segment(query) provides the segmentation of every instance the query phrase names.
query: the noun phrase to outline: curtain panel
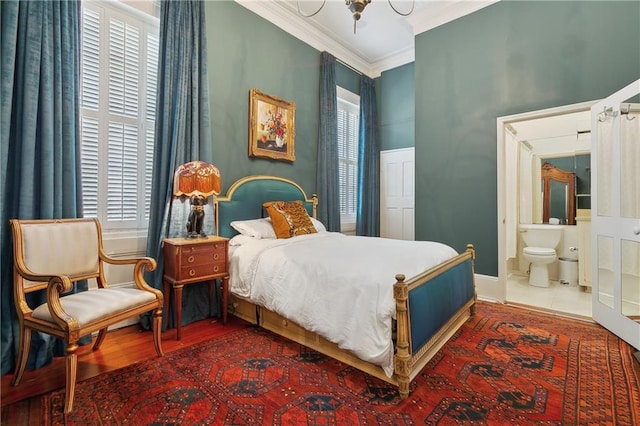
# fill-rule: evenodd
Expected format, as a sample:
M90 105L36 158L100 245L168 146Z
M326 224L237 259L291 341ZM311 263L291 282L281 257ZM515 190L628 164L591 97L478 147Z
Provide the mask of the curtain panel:
M318 136L317 167L316 185L319 202L317 213L320 221L324 223L328 231L340 232L339 184L337 122L337 98L335 68L336 64L336 58L327 52L321 52L320 84L320 112Z
M1 1L2 35L2 89L0 198L1 282L1 357L2 375L14 370L19 338L19 328L14 308L12 270L13 252L9 218L32 219L71 218L82 216L80 167L79 90L80 2L54 1ZM64 345L55 337L34 332L27 369L35 369L50 363L54 357L64 355ZM31 306L44 302L45 295L31 295L28 301ZM86 290L87 282L76 283L76 290ZM81 340L81 344L90 343L90 336Z
M147 245L147 255L157 260L157 270L147 274L147 281L160 290L163 286L162 279L163 263L162 240L168 237L182 237L186 235L185 225L190 206L188 201L173 199L173 178L176 167L187 162L197 160L213 163L210 123L209 90L208 91L206 28L204 3L198 0L190 1L161 1L160 34L154 156L150 218ZM207 283L185 286L183 294L183 325L219 313L216 300L209 301ZM145 328L150 328L150 316L143 316L140 324ZM213 226L205 224L205 233L214 234ZM164 316L170 318L169 325L173 325L173 315L165 311ZM212 220L213 214L207 213L206 218Z
M374 80L362 75L360 90L360 113L358 159L358 194L356 228L356 235L378 237L379 233L379 217L380 192L379 159L380 153L378 133L377 106Z

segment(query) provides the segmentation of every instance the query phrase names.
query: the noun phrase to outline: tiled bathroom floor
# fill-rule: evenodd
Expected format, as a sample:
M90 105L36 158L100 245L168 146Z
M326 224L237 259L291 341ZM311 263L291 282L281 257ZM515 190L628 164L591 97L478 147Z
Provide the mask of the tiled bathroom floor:
M557 281L551 281L551 285L546 288L530 286L526 276L511 275L507 281L507 302L515 303L578 316L592 318L592 294L582 291L580 287L561 284Z

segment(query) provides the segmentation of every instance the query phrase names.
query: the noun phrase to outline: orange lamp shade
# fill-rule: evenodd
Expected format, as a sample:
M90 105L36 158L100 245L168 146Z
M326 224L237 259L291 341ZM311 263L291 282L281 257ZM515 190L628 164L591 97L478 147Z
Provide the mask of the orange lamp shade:
M214 165L206 163L202 161L193 161L181 165L177 169L174 175L174 196L186 195L187 196L200 195L207 197L214 194L216 195L220 194L221 184L220 172Z

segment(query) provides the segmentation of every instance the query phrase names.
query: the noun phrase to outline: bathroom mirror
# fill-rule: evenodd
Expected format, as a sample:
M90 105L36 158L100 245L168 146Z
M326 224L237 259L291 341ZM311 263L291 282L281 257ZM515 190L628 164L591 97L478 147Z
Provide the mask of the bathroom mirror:
M575 173L560 169L550 162L546 161L542 166L541 170L542 204L542 223L550 223L550 218L558 220L557 224L575 225Z
M563 224L575 224L576 209L591 209L591 204L590 131L574 131L572 135L549 136L542 138L519 142L519 223L548 223L543 213L544 207L544 196L542 174L542 165L547 162L559 169L575 174L574 185L574 192L568 192L568 184L550 180L549 217L554 218L564 218ZM574 207L573 212L574 221L569 220L568 210L569 196L563 194L572 194ZM586 125L580 122L576 126ZM536 131L532 129L529 133ZM557 186L556 190L552 189Z

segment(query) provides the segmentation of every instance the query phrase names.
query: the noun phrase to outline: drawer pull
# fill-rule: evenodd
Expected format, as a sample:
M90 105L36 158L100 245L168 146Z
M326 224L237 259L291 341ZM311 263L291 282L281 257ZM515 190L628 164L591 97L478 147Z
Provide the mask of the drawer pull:
M215 265L217 266L214 266L214 272L216 272L216 274L219 270L220 269L219 266Z
M216 252L213 256L214 260L218 260L219 256L218 252L217 254Z
M194 269L190 269L189 271L189 275L192 277L196 275L196 271Z
M192 263L194 260L195 259L193 255L191 257L190 255L188 259L187 259L189 263Z

